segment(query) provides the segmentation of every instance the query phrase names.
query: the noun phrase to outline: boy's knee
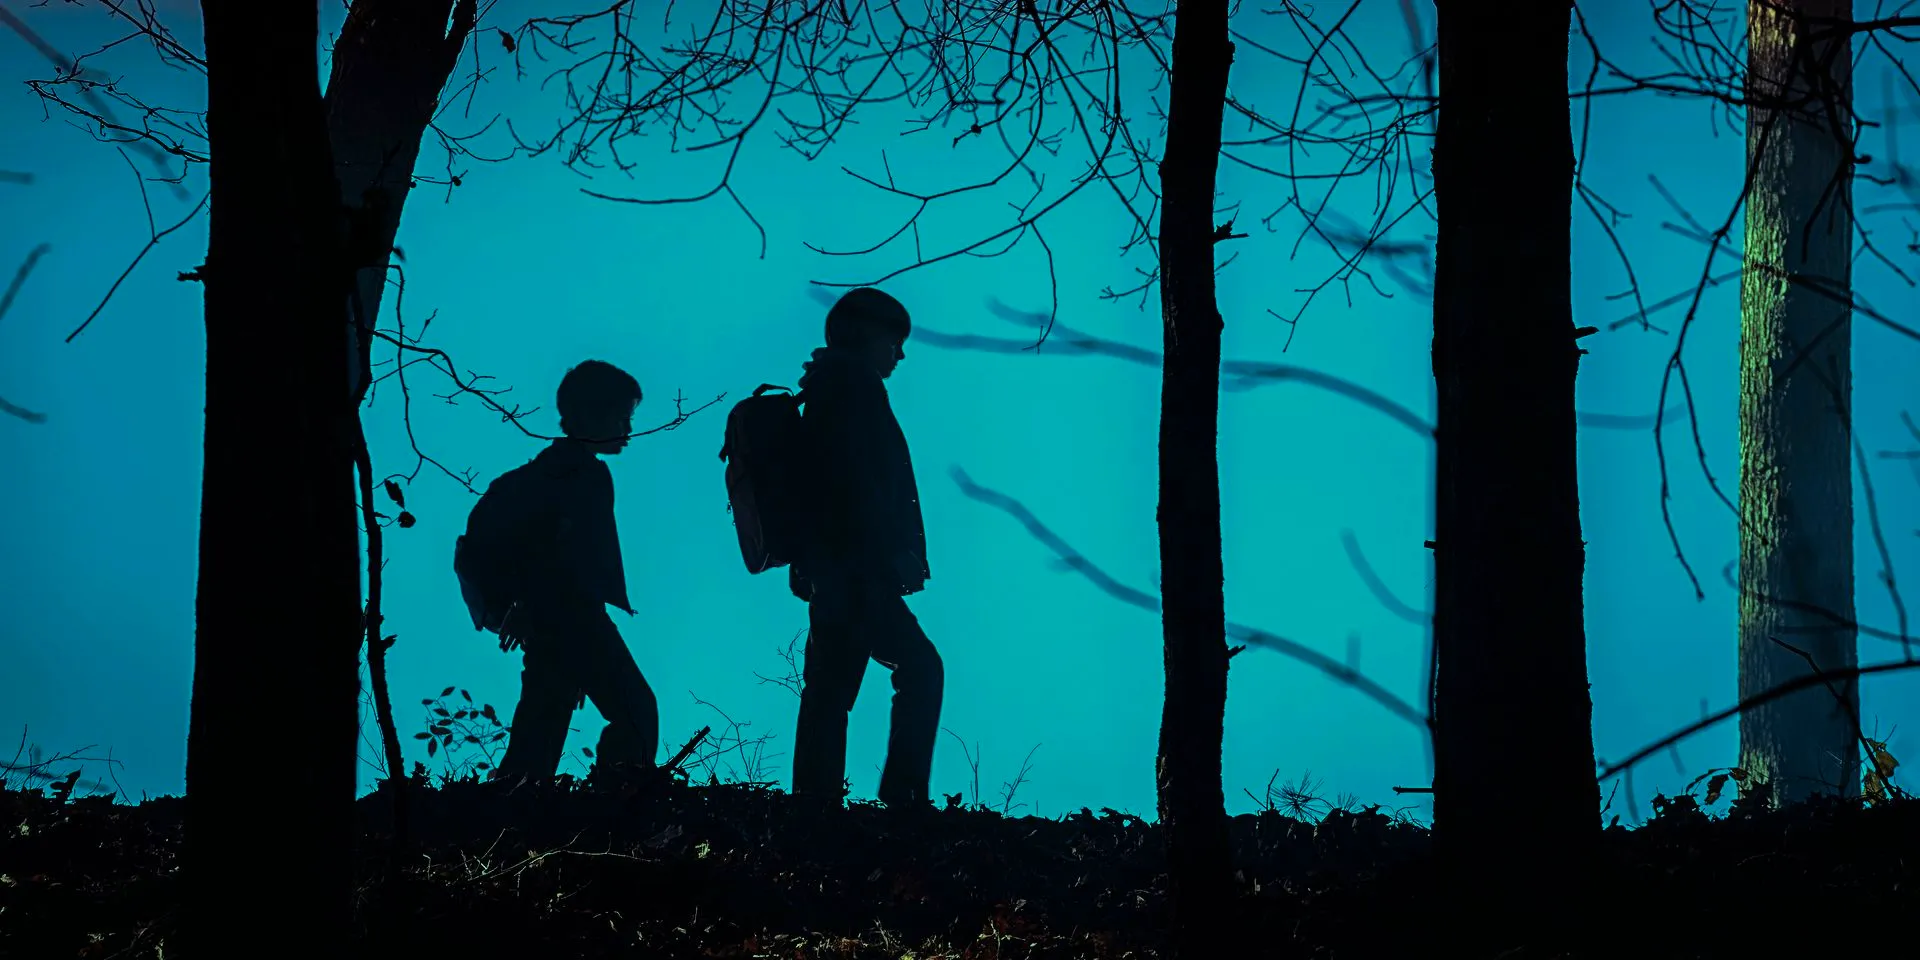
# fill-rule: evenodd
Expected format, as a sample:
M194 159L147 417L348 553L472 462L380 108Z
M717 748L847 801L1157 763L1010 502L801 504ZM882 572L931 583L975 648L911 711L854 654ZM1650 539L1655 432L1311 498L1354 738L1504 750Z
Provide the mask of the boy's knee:
M626 699L633 710L642 715L649 716L656 716L658 712L657 696L648 684L641 682L631 685L626 694Z
M923 648L922 652L911 659L908 665L908 671L913 678L912 682L915 687L937 692L944 688L944 662L938 651L929 644Z
M843 673L822 671L811 678L802 680L800 696L802 713L815 714L825 711L841 714L849 713L857 700L861 680L856 676L850 683Z

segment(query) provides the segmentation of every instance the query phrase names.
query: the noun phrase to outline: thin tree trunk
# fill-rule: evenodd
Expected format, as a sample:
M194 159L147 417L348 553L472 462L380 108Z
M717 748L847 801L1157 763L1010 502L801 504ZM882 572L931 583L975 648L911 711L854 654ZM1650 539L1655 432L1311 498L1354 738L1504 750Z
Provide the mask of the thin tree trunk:
M1569 0L1450 0L1438 8L1440 114L1435 161L1438 224L1433 361L1438 397L1435 575L1436 709L1435 838L1451 890L1549 923L1574 897L1599 826L1583 617L1584 545L1579 517L1574 386L1580 356L1570 299L1572 149L1567 88Z
M1749 5L1748 163L1740 368L1741 517L1738 682L1742 699L1810 673L1808 660L1782 642L1807 653L1822 671L1856 667L1850 399L1852 213L1850 123L1851 60L1848 35L1834 23L1851 19L1848 0L1756 0ZM1775 802L1794 802L1819 793L1859 795L1858 682L1848 678L1834 683L1838 697L1822 687L1796 694L1741 715L1739 765L1770 788ZM1799 16L1826 18L1825 24L1807 24Z
M474 22L476 0L354 0L335 44L326 98L329 132L342 203L356 213L353 241L359 266L349 310L350 396L357 411L372 382L372 347L389 264L423 136ZM386 677L385 656L391 644L383 633L382 592L383 539L374 514L371 454L362 429L355 425L355 458L361 472L362 506L367 547L367 591L363 624L370 679L394 805L395 844L405 847L409 831L407 776Z
M363 615L370 684L375 701L376 721L381 733L387 774L386 787L393 792L394 812L394 840L397 848L404 848L408 842L409 828L408 779L394 718L386 670L386 653L393 641L382 635L384 536L377 511L370 450L363 425L356 419L354 454L358 473L367 569Z
M1206 944L1217 939L1234 891L1222 779L1223 728L1228 676L1217 442L1218 397L1223 322L1216 302L1213 212L1224 105L1233 46L1229 41L1227 0L1180 0L1177 8L1165 154L1161 166L1162 198L1159 247L1164 327L1163 385L1159 442L1159 524L1166 688L1157 764L1158 812L1166 838L1176 952L1183 957L1208 956Z
M339 387L347 379L346 277L339 258L339 204L318 80L316 6L207 0L202 5L207 64L211 194L208 255L199 275L205 286L207 358L205 447L195 659L188 753L184 880L187 886L182 947L196 957L297 941L299 956L345 957L351 909L356 769L359 599L350 408Z

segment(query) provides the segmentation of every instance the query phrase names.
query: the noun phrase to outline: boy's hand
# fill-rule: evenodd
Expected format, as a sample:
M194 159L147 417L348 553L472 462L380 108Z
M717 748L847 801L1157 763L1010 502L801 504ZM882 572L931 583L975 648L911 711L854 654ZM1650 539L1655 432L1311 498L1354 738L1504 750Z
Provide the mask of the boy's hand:
M505 616L499 630L501 652L511 652L522 647L526 636L526 618L519 604L514 604Z

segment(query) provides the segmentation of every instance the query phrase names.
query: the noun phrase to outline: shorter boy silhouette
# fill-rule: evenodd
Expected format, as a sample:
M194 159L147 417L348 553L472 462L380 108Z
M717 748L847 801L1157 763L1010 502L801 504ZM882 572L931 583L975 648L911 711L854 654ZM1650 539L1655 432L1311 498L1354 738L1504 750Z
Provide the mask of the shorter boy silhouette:
M631 614L613 508L614 492L610 470L600 457L618 454L627 446L634 412L643 396L634 377L608 363L590 359L568 371L558 388L556 402L564 435L528 463L495 481L521 484L515 501L527 515L516 567L514 605L500 629L502 650L523 650L522 693L513 715L510 740L496 777L551 777L561 760L571 713L588 699L608 722L599 740L596 767L648 769L655 766L659 725L657 700L605 608L610 605Z

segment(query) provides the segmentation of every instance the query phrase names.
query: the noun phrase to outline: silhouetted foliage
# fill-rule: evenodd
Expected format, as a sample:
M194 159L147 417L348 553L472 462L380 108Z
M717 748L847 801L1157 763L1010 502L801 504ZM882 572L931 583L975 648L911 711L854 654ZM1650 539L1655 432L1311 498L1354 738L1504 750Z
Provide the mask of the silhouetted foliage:
M793 803L783 794L739 786L670 786L645 794L603 789L566 778L510 791L471 781L415 791L418 855L389 875L382 842L363 843L362 888L355 947L388 955L594 955L641 950L654 957L935 958L1165 957L1165 875L1159 828L1123 812L1081 810L1061 818L1008 818L991 811L951 809L924 819L901 819L868 804L837 812ZM1569 942L1579 956L1697 957L1768 954L1781 912L1885 918L1920 907L1920 876L1908 851L1920 840L1920 804L1829 801L1775 811L1742 799L1717 818L1703 795L1659 799L1648 824L1605 831L1593 874L1553 878L1580 887L1607 919ZM1435 893L1427 830L1381 809L1326 801L1306 781L1275 793L1269 810L1231 819L1232 854L1252 894L1244 914L1261 956L1389 956L1471 948L1486 957L1520 942L1463 942ZM170 797L133 806L10 789L0 795L0 859L8 922L0 927L0 952L12 956L176 956L179 830L184 801ZM363 834L376 842L390 822L390 804L371 795L359 804ZM258 869L298 869L257 845ZM265 781L255 800L272 811L276 794ZM1554 956L1536 944L1509 956ZM1527 788L1516 786L1513 803L1531 802Z

